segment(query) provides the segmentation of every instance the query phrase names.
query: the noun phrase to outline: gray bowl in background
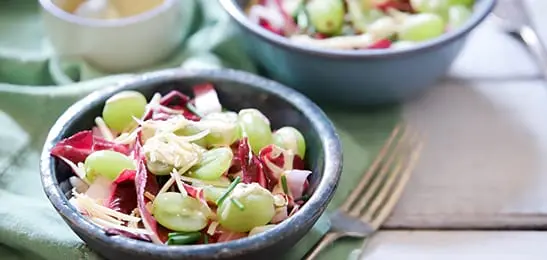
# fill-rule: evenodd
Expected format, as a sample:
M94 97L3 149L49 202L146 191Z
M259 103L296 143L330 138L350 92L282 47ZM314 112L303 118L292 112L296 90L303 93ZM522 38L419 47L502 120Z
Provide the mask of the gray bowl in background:
M248 53L262 66L268 76L305 94L313 100L321 104L348 105L352 106L373 105L398 102L414 96L431 86L444 75L460 52L470 32L485 19L494 7L496 0L477 0L473 10L473 15L466 24L437 38L406 49L352 50L329 50L294 44L287 39L266 30L249 20L243 10L251 0L219 0L223 7L238 24Z

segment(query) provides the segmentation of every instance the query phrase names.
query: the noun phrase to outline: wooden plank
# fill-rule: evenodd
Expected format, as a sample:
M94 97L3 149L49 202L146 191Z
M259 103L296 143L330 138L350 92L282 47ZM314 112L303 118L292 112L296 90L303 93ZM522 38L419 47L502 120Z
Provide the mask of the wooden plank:
M496 23L491 20L486 20L483 24L477 27L471 34L468 39L464 48L454 63L448 76L453 77L474 80L488 80L503 81L521 79L519 80L538 78L540 75L539 71L532 58L528 55L527 51L522 44L500 30ZM547 18L545 18L545 23L547 26Z
M364 259L369 260L459 260L463 259L470 260L482 260L486 259L507 260L544 260L547 253L547 247L545 247L545 241L547 241L547 233L543 232L498 232L494 231L490 232L451 232L417 231L413 232L401 231L383 231L374 236L369 242L365 250Z
M410 123L423 131L426 138L426 145L421 162L411 180L404 195L385 226L393 228L535 228L547 226L547 150L547 91L544 83L539 81L476 83L478 82L452 81L433 89L420 99L408 104L405 109L405 116Z

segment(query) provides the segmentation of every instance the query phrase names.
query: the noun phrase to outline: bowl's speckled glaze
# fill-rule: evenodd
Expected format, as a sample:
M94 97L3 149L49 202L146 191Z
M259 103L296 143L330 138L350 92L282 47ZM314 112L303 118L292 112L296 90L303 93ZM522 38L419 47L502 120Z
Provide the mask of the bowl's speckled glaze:
M187 71L183 70L167 70L148 74L132 81L92 93L69 108L58 120L49 132L41 157L41 176L45 192L55 208L72 229L79 236L94 250L108 259L158 260L181 259L282 259L282 255L306 234L325 210L335 191L340 176L342 164L341 144L332 124L322 111L313 103L297 92L272 81L246 73L230 70ZM214 84L223 105L227 108L235 111L248 107L254 107L262 111L271 121L273 129L286 125L294 126L302 132L307 142L306 162L313 172L310 189L311 198L300 211L273 229L252 237L218 244L169 247L116 236L110 237L76 211L68 202L71 187L67 179L74 174L63 163L49 155L49 150L60 140L80 131L92 127L94 117L99 116L106 99L121 90L131 89L140 91L149 98L156 92L164 94L171 90L176 89L190 95L192 86L204 82L210 82Z
M274 34L251 22L243 11L243 7L247 6L250 0L220 0L221 4L239 26L248 53L260 64L270 77L290 87L297 89L315 101L324 104L351 106L373 105L397 102L417 95L432 85L445 74L463 47L469 32L482 22L492 9L496 0L477 0L470 20L460 28L449 32L437 38L406 49L353 50L335 50L319 49L311 46L296 44L281 36Z

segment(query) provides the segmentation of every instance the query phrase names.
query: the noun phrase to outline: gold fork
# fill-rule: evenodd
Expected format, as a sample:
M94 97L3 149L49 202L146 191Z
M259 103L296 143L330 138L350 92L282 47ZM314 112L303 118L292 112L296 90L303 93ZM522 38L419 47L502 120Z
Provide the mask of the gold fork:
M340 207L328 217L331 224L330 229L304 259L309 260L315 259L324 248L340 238L344 237L365 238L373 234L389 215L400 197L420 156L423 144L418 135L409 127L404 124L400 124L395 127L387 141L354 190Z

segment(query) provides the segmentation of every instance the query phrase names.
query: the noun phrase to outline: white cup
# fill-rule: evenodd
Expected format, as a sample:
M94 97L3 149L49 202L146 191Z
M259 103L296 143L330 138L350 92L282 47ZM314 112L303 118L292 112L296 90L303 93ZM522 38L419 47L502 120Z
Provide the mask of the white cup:
M157 0L139 1L146 5L156 3L150 10L118 19L104 20L87 18L75 15L71 13L82 0L39 0L43 10L43 20L47 36L58 56L65 57L72 57L81 58L101 70L107 72L125 72L146 67L165 59L179 47L183 39L181 0ZM122 6L121 10L127 13L136 12L147 6L133 4L135 0L115 0L116 4Z

